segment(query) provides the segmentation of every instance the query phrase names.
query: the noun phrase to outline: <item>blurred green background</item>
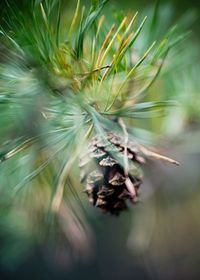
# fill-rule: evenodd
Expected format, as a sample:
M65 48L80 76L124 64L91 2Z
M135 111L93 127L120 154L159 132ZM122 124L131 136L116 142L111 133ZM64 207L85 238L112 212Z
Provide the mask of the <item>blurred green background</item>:
M1 247L0 258L0 279L117 279L154 279L189 280L200 279L200 251L199 247L200 237L200 221L199 217L200 205L200 86L200 39L199 29L200 1L162 0L159 7L159 25L155 36L160 37L175 21L184 29L192 30L191 36L183 42L172 52L160 78L150 91L149 100L162 97L178 101L178 106L171 109L162 121L158 119L138 122L140 126L151 130L159 135L157 142L160 144L162 139L162 149L181 163L180 167L173 167L163 164L149 162L144 170L145 176L145 181L142 187L141 202L126 213L117 218L103 215L89 206L83 194L80 195L84 205L87 209L86 213L87 221L91 230L88 234L90 244L80 245L86 241L81 240L76 249L58 233L52 234L48 227L41 231L39 223L34 230L29 226L29 221L25 219L23 211L13 214L5 215L8 205L1 201L0 240ZM115 17L116 12L139 11L141 15L152 14L154 1L145 0L135 1L116 1L112 0L104 13ZM75 1L67 1L69 12L74 7ZM27 2L14 1L24 9ZM2 17L5 16L6 7L2 4L1 8ZM5 226L9 222L10 227Z

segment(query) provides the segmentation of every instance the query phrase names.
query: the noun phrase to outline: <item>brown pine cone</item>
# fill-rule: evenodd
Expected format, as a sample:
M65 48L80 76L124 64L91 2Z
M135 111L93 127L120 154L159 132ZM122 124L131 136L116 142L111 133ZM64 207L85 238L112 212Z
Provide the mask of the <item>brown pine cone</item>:
M139 155L139 152L133 142L129 141L127 145L126 155L129 163L129 168L128 175L125 171L124 164L125 150L124 141L122 137L117 136L112 133L106 133L104 138L97 134L90 142L87 150L80 160L80 166L82 170L81 178L81 182L85 183L86 187L85 191L89 197L89 201L95 206L100 208L105 211L118 216L120 212L127 209L127 205L126 201L128 200L134 203L137 201L139 187L142 182L141 174L138 169L140 164L145 162L144 158Z

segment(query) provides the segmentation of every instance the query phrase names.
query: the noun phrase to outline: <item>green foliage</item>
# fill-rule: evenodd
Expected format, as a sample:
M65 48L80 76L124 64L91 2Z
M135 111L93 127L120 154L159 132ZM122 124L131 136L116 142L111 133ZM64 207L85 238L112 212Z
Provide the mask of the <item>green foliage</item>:
M80 1L77 2L77 7L69 29L63 24L65 17L61 12L61 3L57 1L31 1L31 7L23 15L19 10L9 7L8 11L11 15L7 23L7 30L1 30L1 39L7 48L5 62L1 64L0 104L1 108L1 131L3 132L1 152L1 162L10 160L18 154L20 159L21 152L33 145L38 150L39 160L29 175L23 175L21 181L15 183L14 189L19 189L37 176L52 162L57 158L58 166L65 164L75 155L74 161L78 158L81 149L91 132L93 128L98 132L111 129L113 123L110 117L141 118L153 117L164 113L164 108L172 105L171 103L162 101L138 103L138 98L148 91L160 72L164 61L171 47L179 41L182 37L171 38L174 33L173 27L158 45L154 41L141 56L135 51L134 46L145 24L146 16L136 29L132 28L137 16L137 12L129 21L126 16L118 25L117 31L113 25L105 38L104 35L104 27L106 19L102 16L99 20L100 13L108 1L94 1L87 15L83 6L82 11ZM96 34L93 36L92 27L96 25ZM66 33L62 42L63 30L63 25ZM156 20L154 15L152 23L152 29ZM102 122L101 118L105 119L106 115L107 121ZM131 88L133 82L136 86ZM137 58L132 58L134 53Z
M104 134L105 130L113 130L123 135L123 130L115 120L123 117L132 125L132 120L138 118L149 118L165 113L165 109L172 105L172 102L159 101L151 102L142 100L149 89L157 79L169 51L172 47L186 36L176 36L173 28L157 43L149 37L148 42L140 45L141 52L136 45L148 20L146 17L136 25L137 13L132 15L131 19L124 17L122 21L108 27L107 19L99 14L109 0L93 1L88 13L78 0L77 6L70 24L65 24L66 12L61 1L40 1L32 0L29 8L24 14L16 7L8 7L8 15L6 25L0 30L1 43L4 47L0 65L0 110L1 128L0 151L1 193L7 192L18 197L30 197L22 202L27 207L36 188L42 199L32 201L32 208L41 208L43 213L53 210L57 212L63 197L66 201L70 196L66 194L71 185L79 187L79 181L76 176L77 172L78 159L87 142L93 134L98 133ZM154 16L151 27L151 33L156 23ZM18 199L14 204L19 205ZM132 129L129 136L132 137Z

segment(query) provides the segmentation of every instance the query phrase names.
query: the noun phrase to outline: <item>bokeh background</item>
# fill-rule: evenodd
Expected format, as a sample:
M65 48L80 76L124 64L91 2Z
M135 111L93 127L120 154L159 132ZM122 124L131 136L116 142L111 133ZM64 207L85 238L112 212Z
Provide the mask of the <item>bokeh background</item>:
M171 108L163 120L153 119L140 121L138 125L142 128L146 128L153 132L144 136L150 142L156 132L157 136L157 144L164 152L177 160L181 163L180 167L175 167L162 163L148 162L145 168L145 180L142 188L141 201L136 207L131 207L130 211L118 217L103 215L88 205L84 195L80 193L81 203L72 197L71 201L80 205L76 207L84 207L87 229L84 235L80 228L75 230L67 228L65 233L71 236L70 240L66 241L65 237L55 231L55 224L49 227L49 222L48 218L35 223L35 228L30 227L23 211L14 214L7 211L8 205L0 199L1 206L0 213L0 279L117 279L148 279L169 279L173 280L200 279L200 247L200 221L199 217L200 205L200 61L200 36L199 31L200 1L162 0L159 7L159 22L155 36L159 38L175 21L184 30L192 30L192 34L172 52L163 70L163 74L150 90L149 100L162 97L178 101L178 106ZM151 15L153 11L154 1L146 0L130 1L126 0L120 1L111 0L108 9L104 10L106 15L115 17L116 12L121 13L139 11L141 17L146 14ZM67 1L69 13L74 7L75 1ZM23 6L21 1L10 1L26 9L26 0ZM3 17L6 9L3 3L0 9ZM73 232L77 232L78 237L73 239ZM144 31L143 38L149 35Z

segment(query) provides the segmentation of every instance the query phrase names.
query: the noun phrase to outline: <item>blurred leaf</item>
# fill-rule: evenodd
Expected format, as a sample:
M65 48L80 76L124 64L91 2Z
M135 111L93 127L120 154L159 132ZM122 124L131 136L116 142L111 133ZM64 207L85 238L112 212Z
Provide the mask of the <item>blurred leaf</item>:
M138 118L145 118L161 116L164 112L163 109L165 109L168 107L174 106L177 104L173 101L166 101L162 102L147 102L134 104L133 106L129 107L125 107L121 109L119 109L113 112L103 113L105 114L112 115L116 115L119 117Z

